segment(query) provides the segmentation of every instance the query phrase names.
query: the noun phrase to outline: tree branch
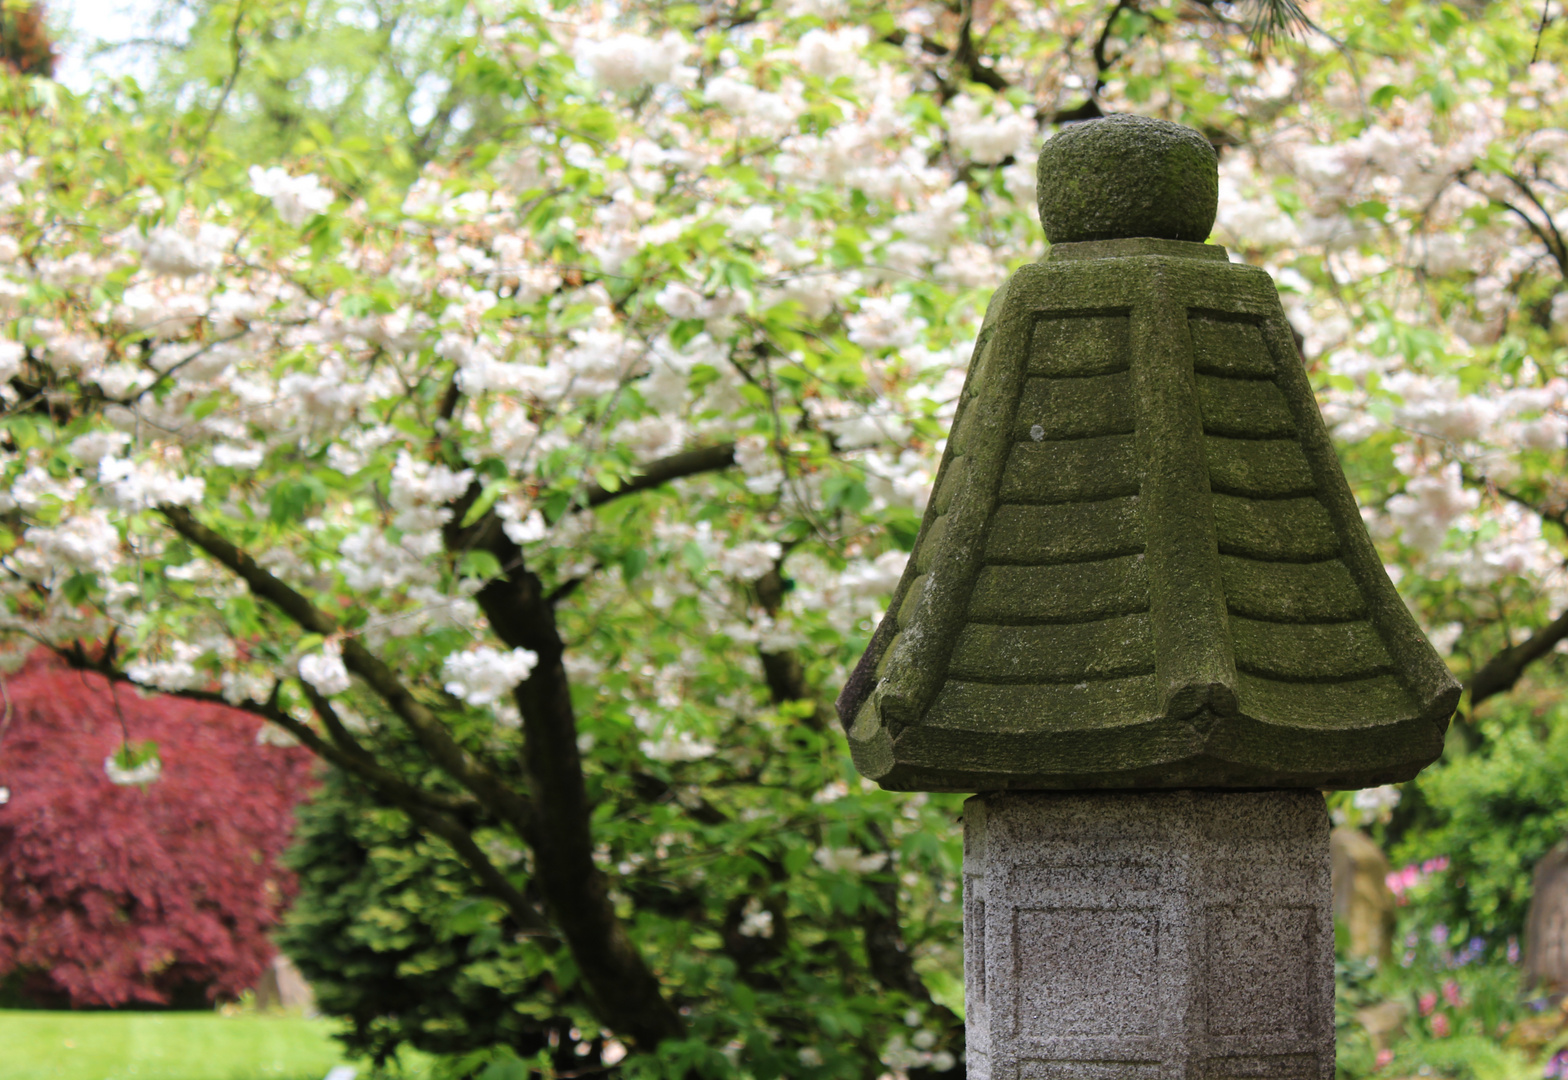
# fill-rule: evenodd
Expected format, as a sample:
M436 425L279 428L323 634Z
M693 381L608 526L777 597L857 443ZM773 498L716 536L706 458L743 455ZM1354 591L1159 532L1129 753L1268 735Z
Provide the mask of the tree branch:
M1110 37L1115 24L1124 10L1138 10L1138 0L1117 0L1108 16L1094 45L1092 53L1096 66L1096 78L1092 97L1097 97L1106 84L1105 75L1121 57L1111 58L1107 54Z
M411 784L377 762L345 728L330 701L302 679L300 687L334 740L330 743L278 706L276 692L268 702L232 703L212 691L192 690L165 691L171 696L243 711L281 727L310 751L368 787L378 797L407 814L420 828L446 841L488 892L508 907L522 934L551 939L555 934L523 893L503 874L473 840L468 822L481 808L473 799L428 791ZM98 674L113 682L136 684L122 671L113 666L111 649L95 660L79 642L72 646L53 650L73 667Z
M532 813L527 801L509 788L502 779L463 749L432 711L423 706L383 661L371 654L357 637L344 637L342 644L344 666L363 680L405 724L435 764L476 797L483 805L525 839L531 827ZM196 520L184 507L160 505L159 512L179 534L245 581L251 592L276 607L301 628L327 637L339 633L338 621L268 571L224 537Z
M1125 10L1138 11L1138 0L1116 0L1098 34L1091 51L1096 67L1094 84L1084 101L1077 106L1058 110L1049 116L1050 123L1061 124L1100 118L1105 115L1099 104L1099 96L1106 84L1106 76L1124 54L1113 57L1107 55L1112 32L1118 19Z
M585 508L594 508L619 498L651 489L675 480L727 468L735 463L735 443L724 443L681 452L657 460L644 465L621 486L613 491L595 484L586 490L580 505Z
M869 829L878 849L888 855L889 872L871 877L871 887L878 904L866 906L861 921L869 967L873 976L886 988L902 993L930 1008L950 1035L962 1032L963 1024L949 1009L935 1002L913 966L902 932L899 916L896 852L881 829L873 825ZM804 663L794 651L768 652L759 650L770 695L775 704L806 700L814 704L810 722L814 730L826 731L833 713L807 681ZM781 610L786 589L780 563L752 585L759 601L771 617Z
M889 861L883 871L871 876L871 888L880 909L868 906L862 920L870 969L878 981L888 988L905 994L914 1000L932 1007L946 1027L961 1029L963 1024L949 1009L933 1000L928 989L915 970L903 937L899 918L897 852L879 827L872 823L870 830L876 848L887 855Z
M1506 178L1528 198L1544 215L1546 222L1544 226L1536 221L1521 207L1509 201L1477 188L1469 182L1468 176L1476 170L1466 170L1457 177L1460 183L1486 198L1492 206L1514 214L1543 245L1549 255L1558 266L1562 277L1568 281L1568 246L1557 229L1554 221L1541 205L1523 179L1512 173L1505 173Z
M213 128L222 114L240 76L244 59L244 48L241 36L241 24L247 7L243 0L236 4L234 19L230 32L231 65L222 87L219 98L208 117L197 139L190 166L183 179L188 179L197 169Z
M996 91L1006 90L1010 85L994 68L981 62L973 37L973 0L963 0L958 31L958 42L953 54L953 60L968 81L984 85Z
M814 731L826 731L833 714L807 679L804 660L793 650L769 651L759 648L758 653L772 701L776 704L808 700L814 707L808 720ZM782 608L786 585L781 565L776 566L753 584L753 589L767 614L774 617Z
M1469 683L1471 710L1488 698L1511 690L1522 676L1529 665L1550 653L1558 643L1568 638L1568 612L1564 612L1521 644L1501 650L1474 672Z
M521 935L555 940L556 935L548 923L529 901L522 891L512 884L472 838L470 826L451 815L433 809L420 797L409 798L406 793L371 784L374 794L403 812L421 829L446 841L460 859L475 875L484 889L507 907L517 924ZM359 778L355 771L349 769L348 776Z
M422 806L397 804L423 830L444 839L490 894L505 905L516 921L520 935L559 941L557 934L520 889L513 885L476 843L467 827L447 815L436 813Z
M253 594L269 602L303 630L325 636L334 635L339 629L336 620L318 608L305 597L259 565L254 559L218 533L201 523L184 507L165 504L158 507L159 512L175 531L242 579Z
M329 700L303 678L297 683L331 737L331 745L325 744L311 729L278 710L278 723L315 752L345 772L359 779L379 795L403 807L411 803L432 811L471 822L483 809L471 796L454 796L426 790L404 780L378 762L345 727Z
M952 57L952 63L964 79L987 86L999 92L1011 86L994 68L982 63L971 41L966 54L963 45L970 30L965 23L960 28L960 46L958 50L923 36L918 40L921 51L932 56L942 58ZM927 69L940 88L943 102L949 100L959 92L950 79L943 77L938 71ZM902 48L910 36L904 31L896 30L882 37L883 42Z
M469 817L481 808L472 798L448 795L419 788L378 763L356 743L357 754L325 740L308 726L301 723L278 706L276 696L267 702L248 700L236 703L213 691L194 689L158 691L168 696L243 711L281 728L319 758L352 775L387 798L417 801L432 811ZM97 658L90 657L79 642L69 647L49 646L57 655L73 668L98 674L113 682L144 688L115 666L110 651ZM308 695L315 692L302 682Z
M577 741L577 728L564 661L564 647L540 579L524 566L522 553L500 529L486 530L489 548L509 572L487 583L475 596L495 633L507 647L529 649L539 657L532 672L512 693L522 716L525 739L524 770L538 825L527 836L535 855L535 876L555 924L562 928L602 1021L646 1050L685 1033L685 1024L663 995L663 989L630 938L610 899L607 879L594 861L591 814Z
M342 638L344 665L369 685L411 731L430 757L525 841L535 854L535 875L553 919L562 930L605 1024L647 1049L684 1034L685 1026L616 915L605 877L594 862L589 803L576 741L577 731L554 613L538 577L526 567L521 549L507 537L493 511L465 529L457 525L480 492L476 486L455 503L444 537L449 552L482 548L493 553L507 572L483 586L476 598L498 637L509 647L530 649L540 658L530 678L514 689L525 734L524 768L532 800L520 796L458 746L439 719L415 699L411 691L355 637ZM158 508L174 530L245 581L252 593L272 604L303 629L329 637L340 632L338 621L180 506ZM735 462L733 443L677 453L646 465L615 491L596 485L585 491L580 508L590 508L685 477L727 467ZM415 809L443 839L460 826L422 807ZM356 756L334 747L345 762L357 762ZM471 837L453 844L461 856ZM483 864L469 864L483 876Z
M1482 486L1511 502L1535 514L1544 520L1555 524L1568 535L1568 510L1548 511L1520 493L1483 475L1474 474L1467 465L1461 464L1462 477L1466 482Z
M449 381L438 409L438 417L440 421L450 422L456 412L457 407L461 400L462 394L458 378L454 375Z
M870 830L875 846L887 854L887 866L868 877L875 903L864 905L861 924L869 971L881 985L925 1007L930 1018L940 1026L942 1042L959 1051L957 1055L962 1060L965 1033L964 1022L946 1006L935 1000L916 970L903 935L899 910L899 891L897 853L880 828L872 823ZM911 1080L935 1080L937 1076L962 1080L964 1072L937 1073L933 1070L910 1070Z
M485 890L505 905L516 920L520 933L529 936L554 938L554 934L546 921L522 892L500 870L471 837L471 826L448 814L432 809L423 798L426 793L400 785L390 788L371 783L372 791L404 812L421 829L444 840L476 876ZM324 726L333 734L335 741L341 741L353 747L353 752L344 747L344 754L369 764L369 755L345 728L329 700L301 679L301 687ZM358 768L345 770L357 777Z
M1532 228L1548 249L1564 278L1568 278L1568 247L1550 212L1541 202L1531 187L1518 175L1512 172L1505 172L1505 176L1530 202L1541 215L1544 221L1544 230ZM1546 230L1550 231L1550 239L1545 234Z
M1511 690L1523 675L1528 666L1552 651L1559 642L1568 639L1568 611L1518 645L1502 649L1474 671L1468 685L1472 710L1488 698ZM1464 482L1478 485L1556 525L1568 534L1568 511L1549 512L1521 494L1482 475L1478 475L1462 462L1461 473Z
M662 986L631 939L610 898L608 879L593 860L591 812L578 744L578 730L553 603L540 578L527 567L523 550L506 535L492 509L466 528L459 525L480 490L474 485L452 505L453 514L443 532L448 552L481 549L492 553L505 572L487 582L474 597L496 635L507 647L531 650L538 659L528 678L512 690L521 715L524 737L523 769L537 823L525 837L535 856L534 876L553 921L567 941L600 1020L645 1050L685 1034L685 1022L665 997ZM728 466L735 458L732 444L676 454L646 466L615 492L598 486L589 490L580 506L591 507L683 477Z

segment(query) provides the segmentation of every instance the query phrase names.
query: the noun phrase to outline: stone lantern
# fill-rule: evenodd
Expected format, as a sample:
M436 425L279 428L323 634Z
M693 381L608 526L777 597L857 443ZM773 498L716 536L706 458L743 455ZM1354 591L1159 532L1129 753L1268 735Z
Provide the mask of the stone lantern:
M1217 156L1200 133L1165 121L1118 116L1069 126L1046 143L1039 160L1040 216L1051 246L1044 260L1015 272L990 302L917 542L889 610L837 703L859 771L890 790L983 792L965 803L965 939L969 1075L977 1080L1182 1080L1333 1077L1334 1039L1328 824L1321 791L1406 781L1438 756L1460 689L1397 595L1376 553L1339 465L1270 276L1205 243L1217 204Z

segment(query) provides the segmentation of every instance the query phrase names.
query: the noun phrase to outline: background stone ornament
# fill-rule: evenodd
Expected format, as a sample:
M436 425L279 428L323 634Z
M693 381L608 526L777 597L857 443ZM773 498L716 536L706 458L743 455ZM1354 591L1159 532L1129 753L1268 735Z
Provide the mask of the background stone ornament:
M1214 218L1218 163L1204 142L1206 181L1194 175L1199 133L1162 121L1118 116L1067 127L1041 153L1041 214L1053 236L1094 238L1053 244L1044 260L1021 269L992 297L921 529L891 606L837 703L858 769L887 789L945 791L1140 788L1362 787L1407 780L1437 757L1461 690L1396 593L1372 544L1330 442L1272 281L1263 270L1229 262L1223 247L1169 237L1206 236ZM1106 233L1141 227L1165 234Z
M1330 1080L1334 1072L1333 957L1328 816L1320 789L1405 781L1438 756L1460 689L1393 589L1339 466L1270 277L1204 242L1216 215L1217 157L1199 133L1163 121L1117 116L1066 127L1040 154L1040 215L1053 247L997 290L988 308L920 533L889 610L837 703L859 771L891 790L982 791L965 803L964 877L967 1074L973 1080Z

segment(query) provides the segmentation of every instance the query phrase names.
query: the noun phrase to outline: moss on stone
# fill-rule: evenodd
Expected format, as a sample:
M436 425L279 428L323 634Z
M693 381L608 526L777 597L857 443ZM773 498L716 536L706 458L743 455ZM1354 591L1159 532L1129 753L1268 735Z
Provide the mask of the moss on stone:
M1021 269L992 297L916 547L889 610L838 702L858 768L891 790L952 790L1201 787L1358 787L1408 779L1438 755L1460 689L1399 598L1377 558L1330 442L1270 278L1201 242L1213 221L1217 177L1213 152L1198 133L1157 121L1118 117L1064 129L1042 153L1041 216L1054 245L1046 261Z
M1045 144L1038 160L1038 199L1041 222L1052 244L1127 238L1146 238L1202 242L1212 229L1217 205L1217 155L1206 139L1197 131L1163 120L1127 115L1117 115L1066 126Z
M1439 753L1458 690L1382 571L1333 453L1268 275L1227 261L1170 254L1203 246L1174 245L1149 255L1142 241L1103 241L1096 257L1052 260L1019 270L988 318L984 364L973 367L924 527L891 611L840 703L859 767L889 788L940 790L1191 787L1358 786L1407 779Z

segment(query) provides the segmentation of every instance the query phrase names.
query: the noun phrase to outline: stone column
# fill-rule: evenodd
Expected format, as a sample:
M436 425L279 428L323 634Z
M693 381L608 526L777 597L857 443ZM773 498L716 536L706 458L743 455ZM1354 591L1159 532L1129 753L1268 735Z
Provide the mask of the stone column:
M968 1075L971 1080L1331 1080L1334 1071L1333 932L1330 910L1329 823L1321 793L1284 790L1241 793L1185 791L1162 793L1003 793L975 796L964 804L964 896Z

